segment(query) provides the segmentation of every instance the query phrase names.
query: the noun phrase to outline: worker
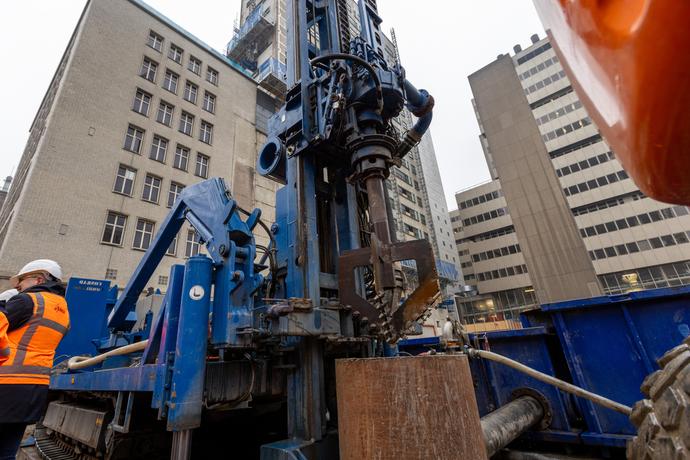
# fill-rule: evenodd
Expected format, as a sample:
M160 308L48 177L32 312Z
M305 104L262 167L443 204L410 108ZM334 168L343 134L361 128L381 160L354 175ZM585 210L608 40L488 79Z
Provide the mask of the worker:
M39 421L47 405L49 379L56 347L69 328L69 314L64 296L65 290L61 282L62 270L57 262L45 258L27 263L10 281L19 292L0 305L0 330L3 317L6 322L6 336L10 354L0 364L0 460L14 459L27 425Z

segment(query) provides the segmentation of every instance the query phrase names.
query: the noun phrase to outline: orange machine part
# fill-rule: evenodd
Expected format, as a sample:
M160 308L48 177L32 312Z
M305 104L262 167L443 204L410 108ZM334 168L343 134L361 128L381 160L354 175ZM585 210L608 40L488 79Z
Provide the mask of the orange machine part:
M646 195L661 201L690 205L690 0L534 0L538 13L576 91L595 122L630 176Z

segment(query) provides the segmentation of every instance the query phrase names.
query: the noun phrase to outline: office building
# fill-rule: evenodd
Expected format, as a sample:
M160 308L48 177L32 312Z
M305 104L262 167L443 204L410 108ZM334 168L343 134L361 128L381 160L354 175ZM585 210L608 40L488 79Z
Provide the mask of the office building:
M256 129L258 88L246 71L139 0L90 0L86 5L29 131L29 139L0 215L0 276L6 280L30 259L49 258L60 261L66 277L77 276L111 280L122 287L126 283L182 188L212 176L225 178L235 199L245 208L260 207L267 222L273 219L275 183L255 174L256 153L266 138ZM196 233L185 225L151 280L149 287L166 289L170 266L201 250Z
M690 218L687 207L658 202L642 194L625 172L583 107L548 40L533 36L531 45L524 50L516 45L513 55L500 55L496 60L469 76L484 150L492 182L457 193L458 210L454 215L457 241L465 272L470 262L476 294L496 300L512 289L533 290L538 302L543 303L602 294L612 294L650 288L680 285L690 282ZM493 231L514 228L513 238L500 248L483 246ZM517 257L523 257L527 273L501 276ZM517 245L515 254L504 255L502 247ZM465 306L470 312L477 301L465 299Z

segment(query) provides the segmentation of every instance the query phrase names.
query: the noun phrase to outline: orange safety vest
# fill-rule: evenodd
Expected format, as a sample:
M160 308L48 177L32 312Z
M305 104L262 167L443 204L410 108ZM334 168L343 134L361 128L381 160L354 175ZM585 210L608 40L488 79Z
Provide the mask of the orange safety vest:
M7 330L9 326L9 322L4 314L0 312L0 365L7 360L10 354L10 349L9 340L7 336Z
M10 350L8 358L4 361L0 361L0 384L31 384L48 385L56 347L69 329L69 315L65 299L58 295L47 292L26 293L32 298L34 304L32 317L20 328L10 331L7 335Z

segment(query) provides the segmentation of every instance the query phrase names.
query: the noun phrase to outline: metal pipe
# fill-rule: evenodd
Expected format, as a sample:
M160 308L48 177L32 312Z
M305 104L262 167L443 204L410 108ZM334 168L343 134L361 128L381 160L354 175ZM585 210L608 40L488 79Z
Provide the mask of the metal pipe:
M396 153L397 157L402 158L414 147L419 143L431 124L433 115L434 99L426 90L419 90L407 80L404 81L405 96L408 103L408 108L418 119L414 126L406 132L400 144Z
M538 380L552 385L562 390L595 403L602 406L621 413L629 417L632 410L630 407L588 391L564 381L538 371L523 364L501 355L489 351L470 348L468 351L469 357L479 357L503 364L528 375Z
M544 409L537 399L531 396L525 395L514 400L481 418L481 426L486 447L488 457L490 457L513 441L530 428L539 422L544 417Z
M369 206L369 218L375 234L381 242L387 244L391 243L391 237L390 224L388 220L388 208L385 196L385 187L383 179L379 175L373 174L366 179L366 184Z

